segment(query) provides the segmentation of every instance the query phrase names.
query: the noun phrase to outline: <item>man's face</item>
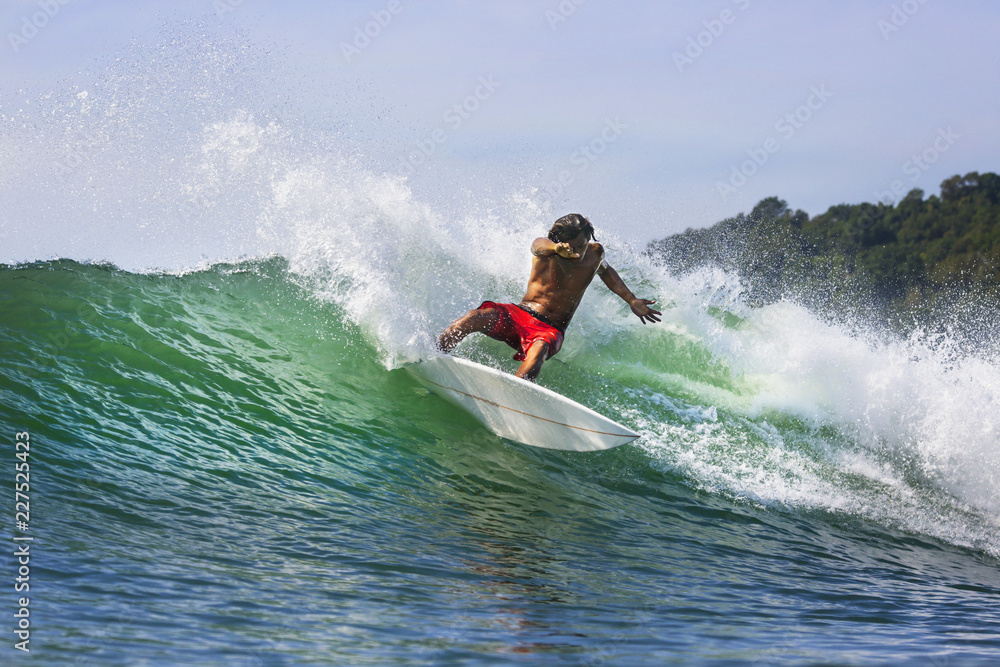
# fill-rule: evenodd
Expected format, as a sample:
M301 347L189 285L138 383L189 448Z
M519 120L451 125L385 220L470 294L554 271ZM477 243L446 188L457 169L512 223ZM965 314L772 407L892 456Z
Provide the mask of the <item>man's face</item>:
M576 237L568 242L573 252L579 254L579 260L583 260L584 257L589 247L590 234L586 231L583 231Z

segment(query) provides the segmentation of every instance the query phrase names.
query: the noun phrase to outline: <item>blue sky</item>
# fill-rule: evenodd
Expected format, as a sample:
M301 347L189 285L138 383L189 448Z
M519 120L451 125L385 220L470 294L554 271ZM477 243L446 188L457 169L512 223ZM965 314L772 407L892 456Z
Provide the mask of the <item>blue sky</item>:
M166 35L192 48L236 35L257 52L243 88L255 89L261 106L275 109L275 81L300 122L340 135L372 170L405 175L417 199L445 202L454 187L497 199L519 191L550 203L555 214L576 210L640 243L750 210L759 199L775 194L814 215L837 203L868 201L917 186L932 194L943 179L957 173L1000 170L1000 47L1000 3L985 0L829 1L718 0L701 2L578 0L397 0L323 2L240 0L70 0L66 3L15 0L0 7L0 111L14 109L27 99L75 87L83 89L145 48L163 50ZM233 105L254 105L252 94ZM214 107L224 113L226 100L215 100ZM434 150L421 160L420 146Z

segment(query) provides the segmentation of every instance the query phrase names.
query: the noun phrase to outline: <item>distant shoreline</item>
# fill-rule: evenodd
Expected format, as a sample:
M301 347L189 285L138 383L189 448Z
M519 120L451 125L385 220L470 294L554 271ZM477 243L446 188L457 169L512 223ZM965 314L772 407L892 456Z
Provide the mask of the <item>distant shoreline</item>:
M924 197L923 190L913 189L895 204L840 204L811 219L803 210L792 211L785 201L773 196L759 202L748 216L742 213L705 229L691 229L650 243L645 252L681 274L711 264L737 273L747 284L746 298L751 305L762 305L791 296L831 312L868 313L879 318L926 319L927 315L971 298L1000 301L1000 175L974 172L943 181L940 196Z

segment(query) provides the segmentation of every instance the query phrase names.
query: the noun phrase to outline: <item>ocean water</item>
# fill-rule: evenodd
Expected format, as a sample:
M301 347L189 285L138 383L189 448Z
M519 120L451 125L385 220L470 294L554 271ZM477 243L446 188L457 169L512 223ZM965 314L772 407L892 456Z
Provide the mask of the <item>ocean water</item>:
M955 339L945 329L900 336L824 319L791 301L750 309L738 277L710 269L674 276L596 220L611 262L639 295L659 299L665 321L644 327L598 282L589 289L559 355L546 364L538 381L641 432L635 444L600 453L547 452L503 440L419 385L398 366L425 353L446 323L484 299L519 300L529 268L528 246L557 216L514 184L509 197L447 207L414 194L406 179L363 165L334 134L310 133L242 103L226 58L211 54L213 68L179 57L139 96L142 66L117 66L93 87L41 102L43 112L4 106L4 236L8 243L38 226L60 230L45 249L0 267L0 417L7 460L0 527L7 591L2 663L39 665L558 664L587 665L736 664L993 665L1000 661L1000 360L994 339ZM30 535L30 655L16 650L15 541ZM15 439L30 433L30 527L15 527ZM456 354L513 371L509 347L475 336Z
M642 327L594 289L561 354L545 367L540 382L619 420L643 434L636 444L601 453L577 454L538 450L499 439L395 368L437 329L421 327L406 339L393 340L426 311L401 293L402 312L333 297L373 291L336 275L305 276L283 256L174 274L132 273L110 266L62 260L7 267L0 272L1 420L10 444L18 430L31 433L31 516L31 548L31 664L660 664L681 663L986 664L1000 658L996 363L973 356L941 358L921 340L878 344L849 336L787 303L747 313L741 321L711 315L716 292L675 281L662 325ZM506 346L471 338L459 352L508 370L515 367ZM4 494L4 516L13 517L12 494ZM4 542L12 545L12 521L3 522ZM5 661L18 660L8 633Z

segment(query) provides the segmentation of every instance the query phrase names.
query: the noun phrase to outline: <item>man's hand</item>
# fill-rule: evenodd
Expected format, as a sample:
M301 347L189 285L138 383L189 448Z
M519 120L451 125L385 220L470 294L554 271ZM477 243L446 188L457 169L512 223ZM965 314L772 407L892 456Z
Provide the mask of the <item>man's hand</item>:
M661 313L648 307L649 305L656 304L656 300L649 300L636 298L628 302L633 313L639 317L644 325L647 319L652 323L660 322Z
M630 291L614 268L604 262L602 271L598 271L598 274L611 291L628 303L633 313L640 318L644 325L648 321L652 323L660 322L661 313L648 307L657 301L638 298Z
M568 242L562 242L560 243L556 243L554 249L555 253L560 256L567 259L577 259L581 256L572 250Z

